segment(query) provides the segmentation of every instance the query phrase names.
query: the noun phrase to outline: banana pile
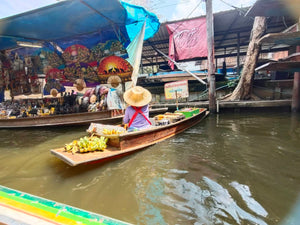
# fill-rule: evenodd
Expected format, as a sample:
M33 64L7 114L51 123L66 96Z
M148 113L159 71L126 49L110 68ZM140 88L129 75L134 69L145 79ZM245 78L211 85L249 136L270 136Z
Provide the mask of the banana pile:
M72 142L68 144L65 144L65 151L70 152L71 152L74 154L79 152L80 153L90 152L97 151L103 151L105 148L106 150L108 138L101 136L102 137L90 136L91 137L85 136L85 137L78 139L80 140L75 140Z
M123 133L125 132L120 130L114 129L110 129L104 128L102 131L103 134L108 135L118 135Z

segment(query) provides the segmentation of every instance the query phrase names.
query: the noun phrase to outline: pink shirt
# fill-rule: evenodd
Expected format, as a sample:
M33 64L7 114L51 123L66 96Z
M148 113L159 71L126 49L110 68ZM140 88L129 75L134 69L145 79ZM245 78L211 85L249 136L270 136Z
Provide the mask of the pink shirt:
M143 116L139 113L134 120L131 125L131 127L133 127L141 129L148 128L150 125ZM129 123L130 119L132 118L135 113L135 109L130 106L128 106L125 111L125 115L124 116L123 121L125 124ZM149 105L147 104L140 109L149 120Z

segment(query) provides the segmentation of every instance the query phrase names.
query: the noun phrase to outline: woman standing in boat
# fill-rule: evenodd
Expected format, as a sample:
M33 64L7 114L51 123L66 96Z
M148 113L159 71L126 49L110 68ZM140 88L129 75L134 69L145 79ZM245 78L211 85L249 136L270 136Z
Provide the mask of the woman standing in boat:
M108 110L111 110L113 118L115 116L122 115L124 111L124 104L122 99L123 91L122 93L122 88L120 88L121 79L119 76L115 75L114 76L110 76L107 81L109 89L108 93L107 94L107 104Z
M143 129L147 128L151 126L151 123L149 119L149 103L151 102L152 96L150 92L146 89L140 86L136 86L124 92L124 99L125 101L129 106L126 108L125 113L123 120L124 124L128 124L128 131L134 131Z

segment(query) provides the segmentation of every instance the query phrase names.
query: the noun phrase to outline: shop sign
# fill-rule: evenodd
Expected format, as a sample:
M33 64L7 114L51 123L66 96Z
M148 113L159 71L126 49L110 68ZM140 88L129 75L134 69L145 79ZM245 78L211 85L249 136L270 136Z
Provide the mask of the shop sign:
M164 85L165 99L168 100L182 98L187 98L189 97L188 84L188 80L183 80L181 81L171 82L167 83Z

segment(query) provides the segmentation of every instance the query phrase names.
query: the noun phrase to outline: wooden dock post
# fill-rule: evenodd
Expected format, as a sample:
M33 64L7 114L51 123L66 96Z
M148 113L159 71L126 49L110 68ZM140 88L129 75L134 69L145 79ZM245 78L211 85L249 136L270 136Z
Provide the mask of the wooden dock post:
M216 112L216 90L215 77L214 56L214 32L213 21L212 4L212 0L206 0L206 13L207 33L207 41L208 55L207 59L208 63L208 69L209 99L209 110L212 114Z
M293 89L292 96L291 111L294 112L299 112L300 110L300 91L299 92L300 84L300 72L295 72L294 75ZM300 16L299 19L297 26L297 31L300 31ZM296 46L296 52L300 52L300 46Z

